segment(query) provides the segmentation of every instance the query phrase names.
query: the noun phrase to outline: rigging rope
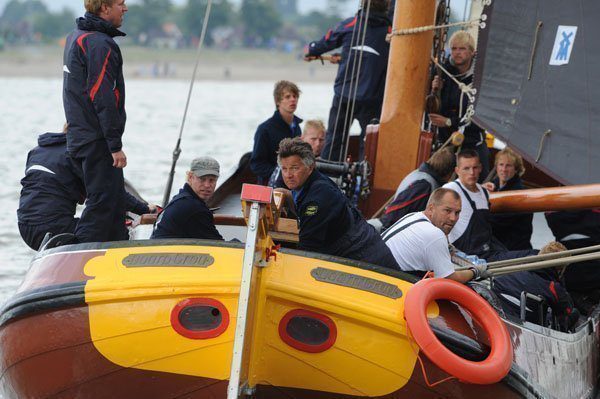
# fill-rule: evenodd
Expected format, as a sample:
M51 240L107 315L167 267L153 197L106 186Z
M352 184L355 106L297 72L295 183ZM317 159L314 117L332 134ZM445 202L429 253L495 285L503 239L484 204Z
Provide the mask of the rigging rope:
M475 96L477 92L476 88L472 87L472 83L468 84L468 85L461 82L452 74L443 67L437 60L432 57L432 62L445 74L454 81L461 91L460 106L459 115L462 115L461 122L469 122L473 114L472 109L472 105L475 100ZM467 110L463 116L462 104L462 96L467 94L469 101L470 105Z
M345 133L346 131L346 124L347 122L351 125L347 127L347 134L345 135L344 158L342 159L346 159L348 151L349 143L349 131L354 118L354 110L355 106L359 80L362 63L362 59L364 52L364 47L366 39L366 34L368 26L368 21L370 13L371 0L367 1L367 7L365 17L364 28L362 32L361 48L359 52L358 65L356 72L356 76L354 86L354 90L352 93L352 86L351 89L351 108L348 119L348 107L346 113L346 118L344 128ZM359 33L360 35L360 28Z
M198 46L196 59L190 84L183 116L180 127L179 136L173 154L173 159L168 181L163 198L163 208L166 207L169 200L172 187L176 164L181 153L180 145L188 111L195 80L200 59L200 55L206 35L207 27L211 11L212 0L208 0L200 37Z
M412 28L400 29L394 29L389 35L390 37L397 36L407 35L429 31L434 30L442 29L459 26L469 26L481 23L486 20L485 15L482 15L482 17L477 19L466 21L451 23L440 25L430 25Z
M337 162L341 162L345 160L347 154L344 154L344 143L349 133L350 126L348 126L349 122L349 118L352 119L352 115L349 115L349 111L351 104L354 100L352 94L354 85L356 78L357 64L360 53L352 58L352 68L350 74L350 78L348 94L343 127L341 134L341 141L339 144L339 152ZM360 15L361 19L358 12L356 17L358 24L357 28L353 28L353 34L352 38L354 40L354 31L357 31L356 39L356 43L352 40L351 45L348 51L348 57L351 57L352 52L355 45L359 45L363 26L366 28L364 17L364 15ZM343 91L341 95L345 95Z
M344 78L342 84L341 94L340 99L340 104L338 104L338 108L336 114L332 139L329 149L329 160L335 161L337 160L332 159L331 156L334 149L334 144L336 143L336 139L338 132L337 128L341 110L340 106L344 92L346 84L349 69L347 63L344 73ZM353 29L351 37L351 47L353 44L355 39L355 35L357 31L356 29ZM349 64L349 59L351 52L350 50L348 53L348 62ZM362 2L362 0L359 0L359 9ZM340 162L339 155L337 162ZM358 20L358 13L356 17Z

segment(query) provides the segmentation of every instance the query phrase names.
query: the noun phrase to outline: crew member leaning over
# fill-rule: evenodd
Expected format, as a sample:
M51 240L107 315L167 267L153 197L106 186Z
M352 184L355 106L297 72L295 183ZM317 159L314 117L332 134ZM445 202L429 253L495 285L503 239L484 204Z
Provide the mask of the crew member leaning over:
M398 270L398 266L391 253L374 229L349 202L338 187L328 178L315 169L315 158L311 145L298 138L282 140L279 146L278 159L284 182L291 191L278 189L286 193L288 201L292 200L298 216L299 226L299 248L316 252L333 255L366 262Z
M438 187L431 195L424 211L408 214L394 224L382 235L382 239L389 248L401 269L406 272L421 277L427 272L432 271L435 277L451 279L463 283L475 278L484 278L488 277L485 264L478 264L467 270L456 271L451 259L447 236L454 226L459 217L461 210L461 200L459 195L453 190Z

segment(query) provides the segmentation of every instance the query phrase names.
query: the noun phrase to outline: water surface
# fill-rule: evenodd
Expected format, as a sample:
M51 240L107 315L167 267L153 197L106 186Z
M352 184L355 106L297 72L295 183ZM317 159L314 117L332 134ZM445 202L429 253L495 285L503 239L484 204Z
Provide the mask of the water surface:
M5 148L0 164L0 242L0 304L14 291L22 279L34 254L22 240L18 232L16 212L27 153L37 144L37 135L49 131L60 131L64 123L64 113L62 103L62 79L0 78L0 140ZM195 85L183 134L182 149L174 181L173 194L183 184L185 171L194 157L208 154L219 160L224 174L236 166L240 155L252 149L253 137L257 125L272 115L275 108L272 94L273 82L248 82L198 81ZM125 178L132 182L146 200L156 203L161 202L172 159L172 152L179 134L189 83L177 80L131 80L126 82L126 107L128 118L123 140L124 150L128 158L128 166L124 169ZM332 85L323 83L299 83L302 93L297 114L304 119L315 118L327 119L332 94Z

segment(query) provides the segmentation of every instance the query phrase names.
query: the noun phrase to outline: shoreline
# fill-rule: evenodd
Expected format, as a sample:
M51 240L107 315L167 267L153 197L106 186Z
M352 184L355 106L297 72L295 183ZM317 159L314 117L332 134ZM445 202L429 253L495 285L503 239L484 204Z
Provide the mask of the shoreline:
M249 81L275 81L283 79L299 82L334 82L337 66L327 63L323 65L319 62L306 63L296 54L259 50L238 49L234 50L203 49L200 55L200 61L196 80ZM189 80L192 76L197 54L196 50L188 49L156 49L128 46L122 46L125 79L164 79ZM56 44L52 45L17 47L6 49L0 53L0 77L15 77L62 78L62 65L63 47Z

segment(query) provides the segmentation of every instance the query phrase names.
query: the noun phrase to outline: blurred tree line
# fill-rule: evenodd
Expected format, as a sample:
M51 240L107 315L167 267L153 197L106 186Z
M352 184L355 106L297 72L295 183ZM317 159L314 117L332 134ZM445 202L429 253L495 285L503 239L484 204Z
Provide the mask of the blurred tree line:
M341 19L350 15L341 15L341 10L351 0L325 0L325 11L313 11L308 14L299 14L297 6L298 0L240 0L213 0L211 14L208 24L206 44L222 48L247 47L275 48L287 51L291 51L309 41L318 39ZM176 48L193 46L198 42L208 2L207 0L187 0L185 4L177 6L170 0L131 0L128 4L129 10L125 17L123 29L127 34L127 41L143 46L166 47ZM49 11L45 4L39 0L10 0L0 16L0 37L10 44L21 44L51 42L63 38L73 29L76 16L69 8L57 13Z

